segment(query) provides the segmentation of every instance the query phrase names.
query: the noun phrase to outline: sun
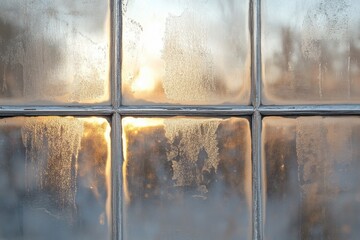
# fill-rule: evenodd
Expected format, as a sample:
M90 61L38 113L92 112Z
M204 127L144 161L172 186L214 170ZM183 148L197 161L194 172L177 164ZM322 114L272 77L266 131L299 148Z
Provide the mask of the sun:
M131 88L132 92L150 92L154 90L156 85L156 75L154 71L149 67L145 66L141 68L138 75L135 79L131 85Z

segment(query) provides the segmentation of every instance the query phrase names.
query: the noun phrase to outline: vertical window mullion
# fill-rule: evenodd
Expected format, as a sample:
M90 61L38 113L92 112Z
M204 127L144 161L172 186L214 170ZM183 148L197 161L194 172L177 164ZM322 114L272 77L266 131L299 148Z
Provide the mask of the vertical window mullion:
M252 103L255 109L259 108L261 104L261 14L261 0L252 0L250 3L250 21L251 43L251 50L252 64L251 68L252 88Z
M111 3L112 16L111 27L111 37L112 41L111 46L112 51L111 52L111 85L112 105L114 109L118 109L121 104L121 94L120 90L121 80L121 57L122 35L122 10L121 6L122 0L112 0Z
M111 50L111 84L112 106L114 110L112 117L111 149L112 159L111 173L112 183L112 212L112 222L111 231L113 240L121 240L122 238L122 180L122 150L121 127L121 118L119 113L117 112L121 104L121 93L120 89L121 79L121 57L122 35L122 0L111 0L111 12L112 16L111 27Z
M112 114L112 124L111 141L112 151L111 149L112 159L111 171L112 185L112 205L111 203L112 209L112 225L111 229L112 233L112 240L118 240L122 239L122 182L121 177L122 173L121 169L122 163L122 158L121 149L122 145L121 132L121 116L117 113Z
M262 218L263 212L262 207L263 199L262 201L263 193L262 168L261 147L261 134L262 116L257 110L252 117L252 175L253 207L252 205L253 211L253 217L252 221L253 225L253 240L263 240L263 222Z
M252 103L254 108L254 112L252 116L252 140L252 181L253 201L252 212L253 216L252 220L253 228L252 236L254 240L263 240L263 231L262 210L263 196L262 192L263 187L262 180L262 170L261 147L261 134L262 116L258 109L261 105L261 0L252 0L250 3L250 20L251 42L251 47L252 65L251 69L252 85Z

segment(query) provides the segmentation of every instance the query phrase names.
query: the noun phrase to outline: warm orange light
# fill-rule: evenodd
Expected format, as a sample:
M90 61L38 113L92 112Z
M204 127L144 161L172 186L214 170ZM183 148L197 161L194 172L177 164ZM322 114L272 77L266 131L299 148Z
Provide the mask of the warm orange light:
M111 128L109 123L107 123L107 125L106 129L104 133L104 136L106 140L107 144L107 152L108 152L106 164L106 177L107 193L108 193L106 201L106 212L107 218L109 225L110 229L111 223L111 200L112 196L111 189L111 146L111 138L110 136Z
M123 183L124 199L127 204L130 200L128 187L127 178L128 154L127 156L128 144L128 135L127 137L128 132L134 131L138 131L140 129L157 126L165 124L164 123L164 119L160 118L139 118L127 117L122 119L123 130L122 134L123 146L124 152L123 153L124 161L122 166L123 178Z
M129 130L137 130L135 129L150 127L162 125L164 124L164 119L160 118L141 118L125 117L122 122L124 127L124 129Z
M131 90L134 92L149 92L153 91L156 85L156 76L153 70L149 67L145 67L147 66L141 68L139 73L137 77L134 81L131 86Z
M105 141L106 139L107 149L107 158L105 168L105 172L106 184L107 192L106 207L106 214L107 220L109 224L109 228L111 225L111 194L111 136L110 138L111 128L109 123L105 118L91 117L89 118L79 118L83 121L97 126L101 126L106 123L106 127L104 133L103 132ZM85 131L84 135L85 134L90 134L93 132L89 131ZM100 222L102 221L100 217Z

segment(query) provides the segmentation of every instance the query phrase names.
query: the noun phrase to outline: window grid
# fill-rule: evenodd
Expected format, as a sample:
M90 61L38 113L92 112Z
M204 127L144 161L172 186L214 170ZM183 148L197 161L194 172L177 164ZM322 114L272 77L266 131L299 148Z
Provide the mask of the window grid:
M252 106L180 106L121 106L121 96L119 91L121 84L121 74L122 16L121 12L122 0L111 0L111 40L111 105L95 105L72 106L68 105L58 106L40 106L36 105L0 106L0 117L23 116L99 116L111 117L111 128L112 184L112 240L118 240L123 239L122 218L123 214L122 203L122 138L121 117L126 116L209 116L251 116L252 146L252 189L253 193L252 216L252 239L257 240L263 240L263 197L261 147L261 129L263 116L295 116L318 115L360 115L360 105L355 104L307 105L289 105L267 106L261 105L261 78L262 74L261 59L261 0L250 0L249 12L249 25L251 40L251 55L252 59L251 74L252 89L251 100Z

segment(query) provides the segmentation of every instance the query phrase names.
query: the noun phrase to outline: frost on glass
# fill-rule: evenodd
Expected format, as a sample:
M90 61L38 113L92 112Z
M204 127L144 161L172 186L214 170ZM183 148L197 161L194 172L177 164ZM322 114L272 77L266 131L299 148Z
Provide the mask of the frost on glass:
M100 118L46 117L14 117L0 119L0 239L109 239L111 223L110 202L111 195L110 190L110 126L106 119Z
M268 104L291 104L324 103L360 103L360 2L356 0L296 0L290 1L282 0L262 1L262 42L263 76L263 103Z
M306 117L292 118L266 117L263 124L263 143L266 188L265 221L265 233L266 239L345 239L354 240L359 238L360 210L360 188L359 184L360 156L360 117Z
M24 0L0 0L0 104L58 104L105 103L109 102L109 79L110 17L109 2L105 0L79 1L67 0L44 0L40 1Z
M158 0L154 1L136 0L127 0L122 3L123 12L122 55L122 96L123 104L182 104L186 105L225 104L248 104L250 99L250 49L248 25L248 17L249 1L219 0L204 1L206 0L192 1L183 0L177 1Z
M147 239L151 240L166 239L180 240L187 239L250 239L251 233L251 144L249 122L246 118L196 118L184 117L162 118L139 118L125 117L123 121L123 148L124 152L123 175L123 189L124 239L128 240Z

